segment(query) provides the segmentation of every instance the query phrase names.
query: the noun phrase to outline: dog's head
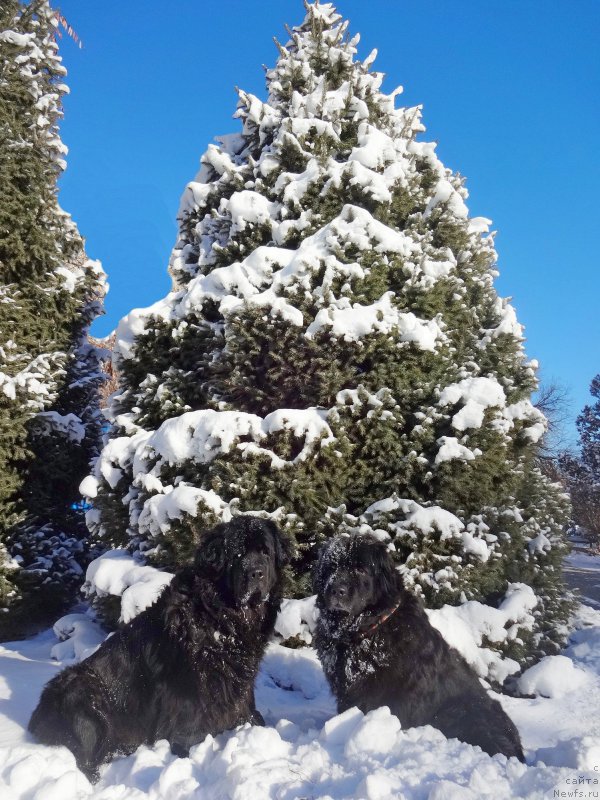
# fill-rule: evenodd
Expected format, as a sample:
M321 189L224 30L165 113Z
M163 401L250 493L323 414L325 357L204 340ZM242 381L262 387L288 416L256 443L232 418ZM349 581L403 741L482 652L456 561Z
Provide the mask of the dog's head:
M317 605L321 610L334 611L353 617L368 609L377 609L391 605L399 596L403 588L402 579L385 544L370 536L336 536L321 548L314 574L314 590L317 595Z
M290 561L290 545L273 522L252 516L237 516L227 523L222 523L203 536L196 553L195 566L213 580L226 602L235 607L255 606L267 600L275 585L280 581L283 567Z

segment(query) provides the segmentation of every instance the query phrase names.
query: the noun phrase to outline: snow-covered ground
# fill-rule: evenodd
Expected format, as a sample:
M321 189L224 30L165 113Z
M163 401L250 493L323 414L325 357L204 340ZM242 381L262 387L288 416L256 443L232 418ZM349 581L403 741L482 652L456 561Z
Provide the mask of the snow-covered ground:
M205 741L192 749L189 759L173 758L165 741L105 766L99 783L92 787L76 768L69 750L36 745L24 730L44 683L62 666L50 657L58 637L50 630L30 640L0 645L0 796L5 800L223 800L354 798L369 800L476 800L482 798L598 797L600 788L600 612L582 606L576 618L577 629L564 655L547 659L523 676L520 689L538 695L529 699L499 698L520 730L527 756L527 766L501 756L490 757L479 749L445 737L432 727L404 730L385 707L365 715L355 709L338 716L315 653L310 647L293 650L271 643L257 683L257 703L268 724L265 728L247 726ZM69 658L78 653L69 642L81 641L93 647L94 627L61 643L53 654ZM63 624L62 637L79 621L76 617Z
M600 583L600 554L593 553L587 549L577 548L572 551L565 559L564 563L566 568L593 570L597 571L597 576Z
M563 574L567 584L570 588L575 590L582 602L595 608L600 608L600 554L593 553L588 547L576 546L564 561Z

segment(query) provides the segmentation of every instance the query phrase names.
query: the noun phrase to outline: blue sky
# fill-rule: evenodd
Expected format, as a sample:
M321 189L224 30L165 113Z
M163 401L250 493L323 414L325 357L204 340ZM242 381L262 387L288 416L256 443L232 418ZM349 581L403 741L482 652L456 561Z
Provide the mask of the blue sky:
M493 218L501 273L496 285L502 296L511 296L526 330L528 354L540 360L542 380L558 379L571 390L571 420L587 401L590 378L600 371L600 284L599 233L600 3L596 0L427 0L341 0L336 6L351 22L351 32L361 32L360 56L378 47L377 68L387 74L386 89L404 85L403 104L423 104L427 139L439 141L438 153L446 165L466 176L471 213ZM149 305L168 291L167 261L176 234L175 217L183 187L196 174L200 155L216 135L239 130L239 123L231 118L236 106L235 85L264 97L263 64L272 65L277 55L272 36L287 40L283 24L297 25L305 15L301 0L223 0L219 2L148 0L119 4L96 0L63 0L59 7L85 43L81 51L66 37L60 43L72 94L66 99L62 136L70 151L67 171L61 182L61 204L77 221L91 257L102 260L111 286L104 317L93 326L95 335L105 335L132 307ZM574 439L572 422L566 432Z

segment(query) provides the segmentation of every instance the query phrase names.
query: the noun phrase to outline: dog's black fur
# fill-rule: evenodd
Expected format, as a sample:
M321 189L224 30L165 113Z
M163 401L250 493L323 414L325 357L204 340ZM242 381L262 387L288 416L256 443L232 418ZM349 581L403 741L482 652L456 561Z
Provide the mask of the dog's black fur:
M487 694L476 675L459 653L448 645L437 630L432 627L425 612L416 597L406 590L386 546L372 537L365 536L341 537L332 540L322 548L315 570L314 579L320 613L316 631L316 648L341 712L355 705L365 713L384 704L400 719L403 728L429 724L441 730L446 736L479 746L491 755L499 753L525 760L517 729L498 703Z
M99 766L118 754L132 753L139 745L167 738L175 755L186 755L190 747L207 737L246 722L264 724L254 701L254 682L268 638L272 632L282 597L282 567L290 560L289 546L274 524L251 516L240 516L211 530L202 539L192 566L181 569L154 604L104 642L94 654L79 664L66 668L47 684L29 723L29 730L42 744L67 746L75 755L79 768L93 781L97 779Z

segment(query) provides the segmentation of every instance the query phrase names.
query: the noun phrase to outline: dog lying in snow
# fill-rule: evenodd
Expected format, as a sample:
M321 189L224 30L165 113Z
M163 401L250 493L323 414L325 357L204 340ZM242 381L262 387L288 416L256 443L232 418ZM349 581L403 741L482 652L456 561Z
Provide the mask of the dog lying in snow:
M108 639L87 660L65 669L47 684L29 723L29 730L42 744L67 746L75 755L79 768L93 781L98 779L98 767L116 755L131 753L140 745L167 738L175 755L187 755L190 747L207 737L247 722L265 724L255 707L254 682L264 650L273 629L282 596L282 569L289 559L289 547L274 523L249 516L239 516L203 536L193 565L178 572L155 603Z
M366 712L385 705L398 717L404 728L430 724L451 738L479 746L491 755L499 753L525 761L518 731L498 702L488 695L476 675L458 652L449 646L438 631L432 627L425 612L416 598L403 587L402 580L385 545L372 537L361 536L345 537L339 536L324 544L315 569L315 589L320 614L316 630L316 648L341 712L354 706Z

